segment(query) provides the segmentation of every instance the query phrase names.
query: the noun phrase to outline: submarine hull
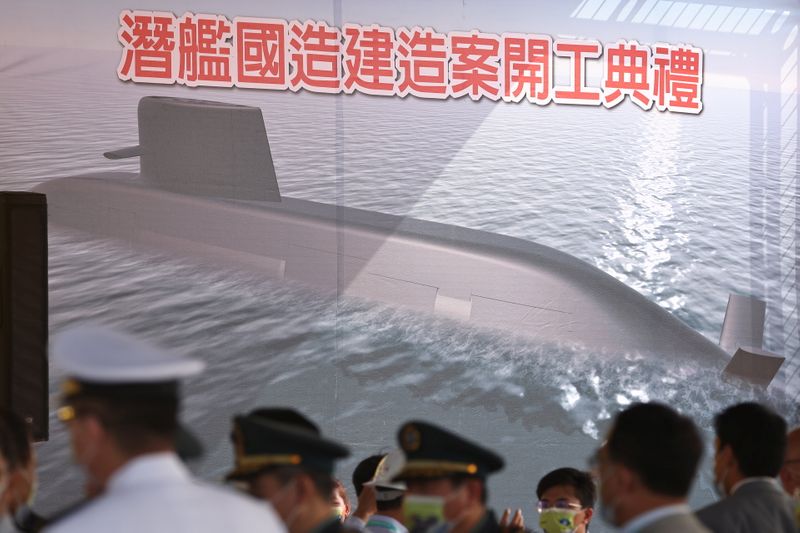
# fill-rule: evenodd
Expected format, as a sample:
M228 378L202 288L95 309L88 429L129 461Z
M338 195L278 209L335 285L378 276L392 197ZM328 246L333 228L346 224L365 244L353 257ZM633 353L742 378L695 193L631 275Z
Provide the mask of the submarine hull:
M323 291L364 298L528 336L545 342L584 346L594 352L683 358L720 365L730 357L717 345L629 287L596 268L568 254L532 242L472 229L284 197L278 202L255 202L201 198L144 186L135 174L114 173L55 179L35 188L47 195L51 223L257 271L276 278L301 282Z

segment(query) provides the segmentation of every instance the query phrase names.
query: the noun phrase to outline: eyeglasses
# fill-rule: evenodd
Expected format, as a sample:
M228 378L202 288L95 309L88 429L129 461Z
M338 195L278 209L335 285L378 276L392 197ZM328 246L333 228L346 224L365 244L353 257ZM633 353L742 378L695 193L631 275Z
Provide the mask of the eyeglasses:
M560 499L553 502L546 500L540 500L537 505L537 509L540 513L545 510L549 509L572 510L580 510L583 508L581 505L567 500Z

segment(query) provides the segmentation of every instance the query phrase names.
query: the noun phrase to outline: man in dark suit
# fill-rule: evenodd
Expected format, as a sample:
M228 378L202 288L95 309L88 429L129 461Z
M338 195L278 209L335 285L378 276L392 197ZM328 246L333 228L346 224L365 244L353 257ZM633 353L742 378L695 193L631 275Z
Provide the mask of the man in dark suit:
M791 499L784 492L776 479L784 460L787 427L783 418L760 404L748 402L732 406L716 416L714 422L716 434L714 466L715 484L723 499L698 511L697 516L711 531L729 533L761 531L775 533L793 533L797 531L794 519Z
M702 442L693 422L665 405L654 403L643 403L634 405L618 414L604 444L595 455L594 465L599 481L602 518L611 525L621 528L626 533L709 533L692 513L687 504L687 496L702 454Z

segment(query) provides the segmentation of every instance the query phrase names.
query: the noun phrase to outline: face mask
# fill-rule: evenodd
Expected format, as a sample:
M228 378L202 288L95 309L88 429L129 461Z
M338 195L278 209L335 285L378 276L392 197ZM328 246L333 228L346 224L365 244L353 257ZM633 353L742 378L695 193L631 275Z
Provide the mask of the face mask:
M466 508L454 520L446 521L444 514L444 508L449 502L458 498L459 491L464 487L463 485L455 492L446 497L406 495L403 502L404 522L411 533L447 533L453 530L462 522L468 511Z
M611 502L607 503L601 503L599 509L599 513L602 520L608 524L616 527L616 521L615 523L616 513L615 508Z
M346 518L345 513L345 508L343 507L336 506L334 507L333 508L333 512L336 517L340 522L344 522L345 518Z
M428 496L406 495L403 502L403 508L404 522L410 533L424 533L436 529L442 528L445 524L444 513L445 498L436 496Z
M560 509L553 508L541 510L539 524L545 533L570 533L576 530L575 517L580 511L569 509Z
M604 493L603 489L604 487L603 480L601 479L598 484L598 490L601 496L600 500L599 513L602 520L609 525L616 527L616 508L615 510L616 503L611 501L604 501L602 497Z

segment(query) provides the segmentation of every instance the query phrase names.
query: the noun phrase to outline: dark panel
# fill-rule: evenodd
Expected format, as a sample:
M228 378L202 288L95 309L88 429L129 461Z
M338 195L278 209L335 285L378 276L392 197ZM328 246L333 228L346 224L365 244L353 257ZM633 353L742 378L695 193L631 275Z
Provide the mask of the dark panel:
M35 440L48 439L48 363L47 356L48 334L47 263L47 222L45 196L38 193L0 192L0 254L2 261L0 265L0 283L2 290L0 311L0 402L31 422Z

